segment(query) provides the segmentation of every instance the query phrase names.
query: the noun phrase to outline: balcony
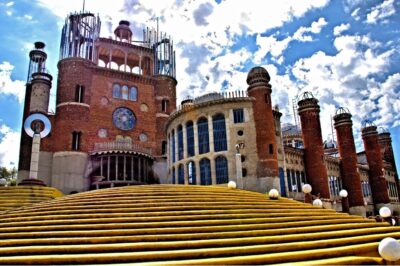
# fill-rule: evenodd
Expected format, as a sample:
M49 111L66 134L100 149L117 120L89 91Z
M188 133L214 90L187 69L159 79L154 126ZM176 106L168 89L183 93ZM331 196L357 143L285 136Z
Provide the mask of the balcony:
M93 155L119 153L138 154L146 156L150 158L152 158L152 151L150 148L146 148L138 144L134 143L133 144L131 140L115 140L117 141L103 142L99 143L95 143L93 151L90 153Z

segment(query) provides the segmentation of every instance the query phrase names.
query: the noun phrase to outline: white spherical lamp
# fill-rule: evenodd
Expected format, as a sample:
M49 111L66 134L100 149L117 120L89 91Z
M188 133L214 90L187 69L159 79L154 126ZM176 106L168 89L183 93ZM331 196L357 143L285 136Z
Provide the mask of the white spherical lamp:
M0 186L5 186L7 184L7 180L4 178L0 178Z
M339 192L339 196L343 198L345 198L349 195L348 194L347 190L343 189Z
M384 218L390 217L391 215L391 210L387 207L383 206L385 207L381 207L379 211L379 215Z
M322 201L319 199L315 199L313 202L313 206L320 207L324 206L323 205Z
M231 189L236 189L237 186L235 181L229 181L228 184L228 188Z
M305 193L311 193L312 189L311 185L309 184L304 184L302 187L302 191Z
M271 189L268 194L269 198L272 199L278 199L279 195L279 193L277 189Z
M396 224L396 223L395 219L392 219L392 225L395 226Z
M400 260L400 243L396 240L392 238L388 237L389 238L385 238L379 243L378 250L379 253L382 258L388 261L395 261Z

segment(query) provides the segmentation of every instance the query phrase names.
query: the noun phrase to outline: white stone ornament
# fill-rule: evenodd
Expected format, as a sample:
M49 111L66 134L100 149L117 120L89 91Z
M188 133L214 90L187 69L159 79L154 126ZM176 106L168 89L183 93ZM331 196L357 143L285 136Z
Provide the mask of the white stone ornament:
M309 184L304 184L302 187L302 191L305 193L311 193L312 189L311 185Z
M231 189L236 189L237 185L236 186L236 182L232 181L229 181L228 184L228 188Z
M268 194L269 198L272 199L277 199L279 197L279 193L277 189L271 189Z
M313 206L320 207L324 206L323 205L322 201L319 199L315 199L313 202Z
M339 192L339 196L343 198L345 198L349 195L348 194L347 190L343 189Z
M388 261L395 261L400 260L400 243L396 240L393 238L387 237L389 238L385 238L379 243L378 250L379 253L382 258Z
M390 216L391 216L391 210L387 207L381 207L379 211L379 215L384 218L386 218Z

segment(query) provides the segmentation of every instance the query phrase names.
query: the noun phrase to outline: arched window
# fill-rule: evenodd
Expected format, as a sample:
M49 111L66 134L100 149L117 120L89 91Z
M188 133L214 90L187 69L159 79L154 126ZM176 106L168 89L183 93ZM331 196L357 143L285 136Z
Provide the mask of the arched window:
M172 171L171 175L172 173L172 184L175 184L175 169L173 166Z
M228 166L227 159L223 156L218 156L215 160L215 164L216 180L217 184L221 184L228 183L229 179L228 170Z
M179 125L177 130L178 138L178 160L182 160L183 158L184 149L183 144L183 129L182 125Z
M297 184L296 180L295 171L293 170L291 171L292 185L292 189L294 192L298 192L297 189Z
M225 122L225 118L223 114L218 114L213 117L213 128L214 146L214 150L215 152L228 150L227 149L226 129Z
M121 98L122 96L121 87L120 85L116 83L116 84L113 85L113 98Z
M178 184L182 184L186 183L184 181L184 168L182 164L180 164L178 168Z
M188 181L189 184L191 185L195 185L196 183L196 167L194 162L192 161L190 161L187 165Z
M135 87L131 87L130 89L129 96L129 100L133 101L137 101L137 88Z
M124 85L123 87L122 85L122 99L127 100L129 96L129 90L128 86Z
M200 173L201 185L210 185L212 184L211 177L210 160L206 158L204 158L200 160Z
M198 138L199 154L201 154L209 152L209 137L208 122L207 118L203 118L200 118L197 123L198 129Z
M187 155L188 157L193 156L195 155L194 144L194 134L193 123L194 122L190 121L186 123L186 130L187 148Z
M172 130L171 137L171 145L172 147L171 152L172 162L175 162L176 161L175 152L175 134L174 130Z

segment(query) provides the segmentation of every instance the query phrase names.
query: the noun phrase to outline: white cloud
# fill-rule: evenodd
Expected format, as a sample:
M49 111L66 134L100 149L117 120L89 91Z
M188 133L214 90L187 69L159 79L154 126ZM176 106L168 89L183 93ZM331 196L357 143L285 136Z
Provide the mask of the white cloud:
M20 136L19 132L13 130L4 124L0 124L0 166L10 167L17 167L19 155Z
M308 35L311 33L316 34L320 33L322 29L327 23L325 19L325 18L322 17L317 21L312 22L311 26L309 27L301 27L294 33L293 38L295 40L306 42L307 41L311 41L313 40L312 36Z
M334 28L333 32L335 36L341 35L341 33L350 29L350 25L349 23L345 24L343 24L345 23L341 24L335 27Z
M395 14L396 12L394 5L394 0L384 0L382 3L372 8L370 13L368 15L367 13L367 18L366 22L371 24L375 24Z
M352 17L357 21L359 21L361 18L359 14L361 9L362 8L356 8L351 14Z
M14 5L14 2L11 1L11 2L6 3L5 6L10 7Z
M4 62L0 64L0 94L11 95L17 98L21 104L23 102L25 95L25 82L18 80L12 80L11 75L14 68L14 66L9 63L10 62L4 61Z

